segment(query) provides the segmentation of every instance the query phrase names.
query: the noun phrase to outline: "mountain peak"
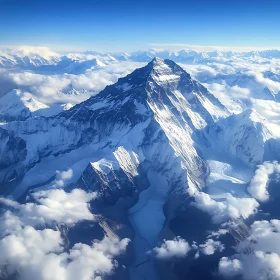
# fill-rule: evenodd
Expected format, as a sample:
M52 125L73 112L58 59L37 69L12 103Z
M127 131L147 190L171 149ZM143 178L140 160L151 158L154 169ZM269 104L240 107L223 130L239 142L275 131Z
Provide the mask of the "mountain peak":
M176 69L176 68L180 69L184 71L180 66L173 61L169 59L165 59L158 57L154 57L154 59L146 66L152 66L153 70L154 69L158 67L168 67L172 70Z
M254 122L260 122L260 123L264 121L265 119L260 116L258 112L254 109L252 108L250 108L246 110L239 115L242 116L243 119L249 119Z
M174 81L174 79L178 81L181 77L183 75L187 76L187 79L190 79L190 75L183 69L177 64L173 61L168 59L164 59L157 57L155 57L146 67L149 69L150 73L150 77L159 84L165 83L169 81L170 79Z
M153 65L164 64L165 60L165 59L158 57L154 57L154 58L151 62Z

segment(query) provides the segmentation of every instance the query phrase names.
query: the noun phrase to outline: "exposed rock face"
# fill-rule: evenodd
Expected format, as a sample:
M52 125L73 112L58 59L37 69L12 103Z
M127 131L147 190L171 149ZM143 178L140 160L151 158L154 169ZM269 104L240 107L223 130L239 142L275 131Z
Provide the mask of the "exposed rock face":
M23 163L27 156L26 141L19 137L14 134L14 133L1 128L0 129L0 184L2 184L2 188L5 188L6 185L3 183L8 183L13 181L23 173L24 169L24 165Z

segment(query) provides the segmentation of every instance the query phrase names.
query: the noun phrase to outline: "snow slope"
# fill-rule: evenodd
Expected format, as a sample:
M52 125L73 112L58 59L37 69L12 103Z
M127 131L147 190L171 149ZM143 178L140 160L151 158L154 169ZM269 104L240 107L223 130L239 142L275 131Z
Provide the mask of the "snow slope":
M219 143L221 149L226 151L240 159L246 163L254 166L262 162L264 157L265 149L265 143L270 139L275 138L272 131L270 131L266 125L266 120L263 118L254 110L249 109L249 110L242 112L241 114L233 115L217 122L212 126L208 127L208 133L210 137L214 138L215 143Z

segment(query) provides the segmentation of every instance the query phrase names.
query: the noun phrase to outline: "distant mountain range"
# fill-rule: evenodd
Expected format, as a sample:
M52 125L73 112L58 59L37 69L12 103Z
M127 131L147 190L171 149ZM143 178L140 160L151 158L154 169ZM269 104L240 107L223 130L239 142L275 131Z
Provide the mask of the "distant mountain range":
M92 69L97 67L101 67L109 63L116 61L148 62L155 57L170 59L178 63L204 63L214 61L222 61L234 59L246 59L249 61L252 59L280 59L280 50L268 50L244 52L220 51L202 52L191 50L186 50L172 51L157 49L152 49L145 51L140 51L129 53L105 53L89 51L78 53L70 53L66 54L52 53L47 56L39 53L35 51L27 53L20 53L11 49L2 49L0 52L0 67L17 68L25 69L55 73L71 73L76 74L83 73L88 69Z

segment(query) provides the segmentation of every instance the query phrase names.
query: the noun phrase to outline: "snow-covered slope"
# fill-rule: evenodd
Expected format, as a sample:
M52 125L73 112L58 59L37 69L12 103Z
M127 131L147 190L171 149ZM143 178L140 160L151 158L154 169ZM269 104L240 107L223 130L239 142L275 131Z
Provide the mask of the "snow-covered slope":
M43 65L53 65L57 64L60 60L60 55L54 52L47 48L43 47L23 47L16 49L0 49L0 67L10 67L25 68L29 69Z
M218 142L221 149L223 149L245 162L253 166L262 162L264 157L266 141L275 137L271 131L267 128L265 119L263 118L254 110L249 109L237 115L233 115L217 122L214 125L207 128L208 134L214 141L215 145Z
M30 118L38 116L42 116L47 117L58 114L62 111L67 110L73 107L73 105L69 103L66 104L56 103L49 106L37 100L29 93L25 94L22 90L13 90L12 91L7 93L7 94L0 98L0 122L23 121ZM62 92L57 94L63 94Z
M95 55L91 54L85 54L81 53L74 54L70 53L66 55L62 55L52 51L47 48L21 48L19 49L4 49L0 50L0 67L7 68L15 68L29 70L35 70L39 72L61 73L78 74L85 73L86 70L104 66L106 62L111 62L115 60L114 58L110 57L110 55L97 53Z
M87 59L81 57L75 58L71 56L62 56L57 64L43 64L37 67L36 71L40 73L62 74L66 73L78 75L86 73L87 69L88 71L105 66L106 64L102 62L101 58L93 57L95 58Z
M260 77L256 77L253 73L246 73L238 72L233 74L219 74L214 76L204 77L201 82L209 84L217 83L223 85L225 84L231 88L240 88L248 91L251 97L257 99L268 100L279 101L280 96L276 90L276 92L267 86L264 86L262 81L260 81ZM246 98L246 94L245 96L242 98Z
M22 95L21 91L17 90L13 90L5 95L0 99L0 121L3 122L7 122L15 120L24 120L30 117L31 117L31 112L26 104L28 105L28 102L26 102L22 99Z
M197 153L194 142L196 130L201 129L228 114L223 106L207 89L195 81L180 67L172 61L156 58L145 67L136 70L125 78L121 78L116 84L105 88L101 93L53 118L32 118L22 122L15 122L4 125L8 129L16 133L26 141L28 153L25 162L27 175L44 163L44 158L55 161L60 154L71 157L71 153L86 146L91 146L92 152L87 155L95 161L100 160L115 151L121 145L130 153L134 152L142 163L149 163L150 167L158 170L165 171L170 181L180 179L179 174L188 173L188 178L195 183L201 182L203 163ZM23 180L22 189L29 187ZM161 153L162 149L166 153Z

